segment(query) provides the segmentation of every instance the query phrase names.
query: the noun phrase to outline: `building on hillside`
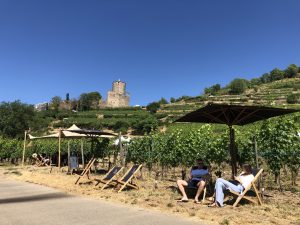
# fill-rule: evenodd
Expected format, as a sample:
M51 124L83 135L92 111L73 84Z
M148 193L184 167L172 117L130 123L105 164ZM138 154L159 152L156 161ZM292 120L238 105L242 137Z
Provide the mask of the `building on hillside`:
M48 103L46 102L42 103L39 103L34 105L34 109L37 111L43 111L48 110Z
M104 105L107 107L128 107L129 105L130 97L128 93L126 91L126 83L119 80L114 82L113 81L112 90L110 91L108 91L106 104Z

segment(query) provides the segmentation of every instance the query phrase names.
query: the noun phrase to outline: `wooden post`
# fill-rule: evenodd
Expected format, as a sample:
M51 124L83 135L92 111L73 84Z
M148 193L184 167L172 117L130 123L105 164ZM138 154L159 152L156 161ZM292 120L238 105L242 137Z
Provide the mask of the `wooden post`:
M119 132L119 143L120 157L121 166L124 166L125 162L124 164L124 150L122 144L121 132Z
M24 136L24 143L23 147L22 162L22 168L24 165L25 157L26 145L27 135L27 131L25 131Z
M70 165L71 167L70 162L70 140L68 140L68 172L70 172Z
M59 146L58 151L58 166L60 170L61 166L61 132L62 132L60 127L59 131L59 135L58 140L59 144L58 148Z
M257 146L256 137L255 136L253 137L254 145L255 154L256 164L256 168L258 169L259 168L258 157Z
M82 161L83 169L85 167L84 158L83 145L83 139L81 139L81 151Z

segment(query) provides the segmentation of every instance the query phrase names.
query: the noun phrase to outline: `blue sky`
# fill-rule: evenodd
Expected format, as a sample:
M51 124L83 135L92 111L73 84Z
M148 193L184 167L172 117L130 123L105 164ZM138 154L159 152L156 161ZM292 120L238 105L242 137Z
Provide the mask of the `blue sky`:
M300 1L296 0L158 0L94 0L81 1L73 0L0 0L0 101L12 101L17 99L31 104L48 101L54 96L58 95L64 98L66 93L70 93L70 98L77 98L82 92L98 91L105 97L113 81L118 79L127 82L127 90L131 96L131 105L144 105L161 98L179 97L183 95L195 96L201 94L204 88L219 83L224 86L236 77L249 79L260 76L276 67L283 69L292 63L300 65L300 12Z

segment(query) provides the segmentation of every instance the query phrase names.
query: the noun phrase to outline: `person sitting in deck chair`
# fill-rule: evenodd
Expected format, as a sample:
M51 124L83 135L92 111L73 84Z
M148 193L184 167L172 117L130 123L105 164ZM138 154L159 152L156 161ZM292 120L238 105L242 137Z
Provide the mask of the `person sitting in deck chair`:
M254 179L254 175L253 177L251 166L248 164L244 164L242 167L243 171L239 176L235 176L235 181L228 181L222 178L218 178L216 181L215 188L215 198L214 203L208 206L210 207L223 207L224 196L224 192L227 188L233 191L241 194L245 189Z
M197 165L192 167L190 174L190 178L188 182L184 180L178 180L177 183L179 189L182 195L183 196L181 200L178 201L183 202L187 202L188 200L187 193L186 195L185 187L189 187L188 186L192 187L197 188L197 192L195 197L194 200L195 203L199 204L199 197L201 193L205 187L206 183L205 178L209 173L207 166L205 166L202 159L198 159L196 162Z

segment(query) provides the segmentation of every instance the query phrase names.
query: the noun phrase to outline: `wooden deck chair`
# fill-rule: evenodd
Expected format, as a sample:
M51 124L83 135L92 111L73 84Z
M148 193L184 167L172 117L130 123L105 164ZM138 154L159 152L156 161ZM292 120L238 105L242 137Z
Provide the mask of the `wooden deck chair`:
M241 199L245 199L253 203L257 204L262 205L262 202L260 194L256 186L256 182L261 174L262 174L263 170L264 169L259 169L261 170L253 170L254 179L253 180L248 186L249 187L245 187L244 191L241 194L230 190L230 192L238 197L233 205L233 207L236 207L238 203L239 203ZM244 195L251 189L252 187L256 195L257 201L256 201L250 197Z
M123 169L124 168L119 166L115 166L101 179L95 179L96 182L97 180L97 184L95 185L96 187L99 183L103 183L104 184L101 189L102 190L110 184L113 180Z
M121 179L117 180L116 179L117 184L121 184L121 186L119 190L118 189L118 193L122 191L126 186L136 189L139 189L139 187L135 184L132 183L132 179L134 178L136 173L141 169L142 165L142 164L140 165L133 165L125 174Z
M86 175L87 175L88 179L90 179L89 175L91 167L94 163L96 159L95 158L91 158L90 160L82 172L77 179L75 183L76 185L82 177Z
M45 158L40 154L34 154L35 164L37 167L45 166L49 166L50 162L50 160L46 158Z

